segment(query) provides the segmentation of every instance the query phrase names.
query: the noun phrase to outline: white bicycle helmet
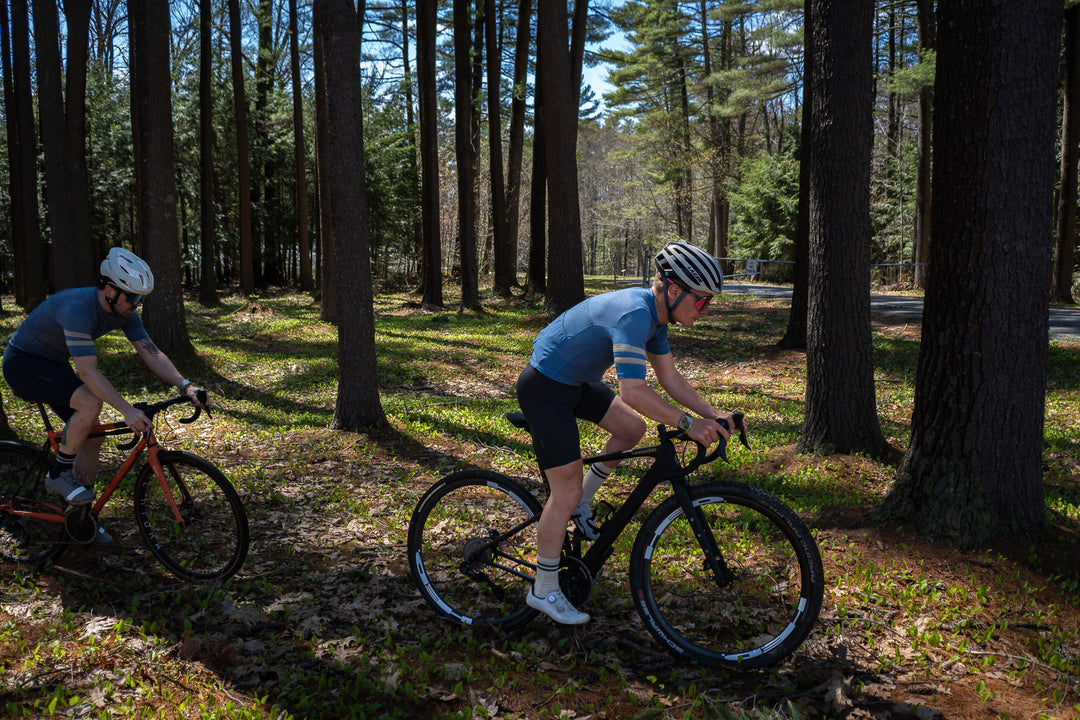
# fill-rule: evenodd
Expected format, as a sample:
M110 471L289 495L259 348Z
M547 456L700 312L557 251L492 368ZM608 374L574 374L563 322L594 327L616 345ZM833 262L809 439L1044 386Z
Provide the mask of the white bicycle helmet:
M126 292L141 296L148 294L153 290L154 282L153 274L146 262L131 252L119 247L113 247L100 265L100 274L103 280L117 287Z
M715 295L721 292L723 279L722 270L718 260L700 248L684 242L669 242L654 258L658 270L662 277L670 281L674 281L688 289Z

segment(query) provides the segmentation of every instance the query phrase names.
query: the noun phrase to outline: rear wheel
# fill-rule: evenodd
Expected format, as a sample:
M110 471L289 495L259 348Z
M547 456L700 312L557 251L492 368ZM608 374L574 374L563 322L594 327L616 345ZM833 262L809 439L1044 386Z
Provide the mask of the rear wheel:
M53 502L57 497L49 495L44 486L44 478L49 466L42 450L18 442L4 441L0 443L0 558L11 562L38 564L57 559L64 549L68 540L64 523L18 515L11 512L34 512L58 516L63 520L63 510Z
M408 554L412 577L426 600L443 616L465 624L485 623L508 629L520 627L533 619L537 613L525 604L526 594L530 592L535 574L536 550L536 517L542 506L532 494L511 478L484 470L468 470L450 475L434 484L417 504L411 519L408 538Z
M636 538L631 556L630 577L632 596L645 625L672 653L709 666L749 669L773 665L797 649L810 632L820 610L824 588L823 570L818 548L807 527L783 502L768 493L737 483L718 482L687 487L693 505L714 540L727 572L721 578L713 571L677 497L670 497L648 516Z
M164 476L164 482L157 477L149 463L141 470L136 482L134 498L136 516L141 534L148 548L169 571L182 579L195 582L227 579L238 571L246 558L249 542L249 529L245 511L238 494L218 468L208 461L188 453L162 451L157 454Z

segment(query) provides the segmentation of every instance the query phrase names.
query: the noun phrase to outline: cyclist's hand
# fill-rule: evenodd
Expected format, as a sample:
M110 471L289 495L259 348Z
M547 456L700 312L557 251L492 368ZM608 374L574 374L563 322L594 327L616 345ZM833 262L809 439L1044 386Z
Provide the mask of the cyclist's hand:
M720 438L726 439L730 436L730 432L719 423L713 420L702 418L696 418L693 424L685 434L691 439L708 448L717 443Z
M184 390L185 395L187 396L196 407L205 408L207 405L207 394L205 389L200 388L193 384L188 384Z
M132 406L130 410L124 413L124 422L133 430L141 433L148 429L151 425L151 420L143 411Z

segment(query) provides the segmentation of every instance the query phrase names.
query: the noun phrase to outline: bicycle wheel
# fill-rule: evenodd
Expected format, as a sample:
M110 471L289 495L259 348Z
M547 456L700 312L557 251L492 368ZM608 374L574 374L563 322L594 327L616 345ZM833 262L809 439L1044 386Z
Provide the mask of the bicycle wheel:
M419 501L411 518L408 537L408 554L412 577L426 600L443 616L465 624L486 623L506 629L517 628L531 621L537 613L525 604L526 595L531 589L535 572L536 544L536 523L529 520L541 511L541 504L517 482L503 475L481 470L467 470L450 475L434 484Z
M164 484L158 479L149 463L143 467L136 481L134 497L135 512L141 534L149 550L172 574L189 581L225 580L237 572L245 560L249 543L249 530L246 514L238 494L222 473L211 462L185 452L161 451L158 455L164 474Z
M64 523L24 517L4 512L8 505L15 510L46 513L63 513L50 499L44 486L44 477L49 465L40 449L12 441L2 441L0 445L0 558L8 561L29 564L39 564L58 558L66 546L67 537Z
M693 503L710 530L731 577L718 582L676 497L668 498L646 518L632 549L629 572L632 597L645 624L659 641L673 653L708 666L750 669L773 665L794 651L808 636L820 610L824 588L823 569L817 545L803 522L775 496L739 483L717 482L687 487Z

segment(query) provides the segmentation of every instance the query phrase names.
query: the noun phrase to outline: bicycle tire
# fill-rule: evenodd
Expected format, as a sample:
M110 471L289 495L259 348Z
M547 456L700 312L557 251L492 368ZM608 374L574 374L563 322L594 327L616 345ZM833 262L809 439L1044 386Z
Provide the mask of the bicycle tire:
M49 466L40 449L16 441L0 441L0 504L14 503L15 509L51 513L57 512L57 505L48 497L44 484L44 478ZM23 564L39 565L51 560L55 561L66 548L68 537L63 523L11 515L0 509L0 559Z
M136 482L134 496L135 513L141 535L150 552L175 576L190 582L223 581L234 575L243 565L249 546L249 528L246 513L239 495L220 470L207 460L185 452L161 451L158 456L169 491L184 521L178 521L159 480L149 463L142 468Z
M706 564L702 550L676 497L669 497L647 517L635 539L630 562L629 577L633 600L646 627L672 654L712 667L751 669L772 666L796 650L809 635L820 610L824 589L824 574L819 550L807 527L781 500L765 492L739 483L717 482L687 487L692 501L706 521L733 576L732 582L722 587Z
M524 602L534 579L536 551L536 523L527 523L528 519L541 511L541 503L514 479L492 472L481 470L465 470L450 475L435 483L419 501L411 517L408 536L408 555L412 579L427 602L442 616L464 624L488 624L508 631L529 623L538 614ZM523 523L521 530L471 560L466 558L475 548Z

